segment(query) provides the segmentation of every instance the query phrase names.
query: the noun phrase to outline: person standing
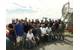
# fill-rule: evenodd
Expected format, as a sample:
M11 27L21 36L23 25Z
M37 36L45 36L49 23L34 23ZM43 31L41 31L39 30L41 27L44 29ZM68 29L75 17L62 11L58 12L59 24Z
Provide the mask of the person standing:
M65 25L62 20L59 24L59 40L64 40L64 35Z
M19 19L19 23L18 20L15 26L15 30L17 38L16 36L16 38L18 45L19 46L22 41L24 32L24 27L21 21Z
M49 24L48 25L47 27L46 27L48 35L48 41L51 41L52 39L52 30Z
M59 25L57 20L54 21L56 22L54 22L52 27L53 35L54 39L57 40L58 40L58 29Z
M6 42L6 45L12 49L13 48L14 50L13 45L15 46L16 44L16 36L15 31L12 24L8 24L8 26L6 26L6 30L7 28L6 33L6 38L8 38L8 41L5 41L9 43L7 44Z

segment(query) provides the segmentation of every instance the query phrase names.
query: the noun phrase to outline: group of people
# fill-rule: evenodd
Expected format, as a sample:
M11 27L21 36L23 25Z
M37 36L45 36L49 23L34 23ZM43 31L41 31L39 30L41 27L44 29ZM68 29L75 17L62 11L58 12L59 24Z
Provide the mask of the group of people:
M23 42L24 46L27 46L27 48L31 48L35 46L38 46L40 42L48 42L54 40L64 40L64 32L65 26L64 22L59 19L54 21L55 20L48 19L50 20L45 19L45 21L41 20L40 22L39 19L36 19L34 22L34 19L30 20L26 20L28 19L26 17L23 21L23 19L18 19L12 20L12 23L6 25L6 35L7 39L11 41L14 45L19 46L17 47L21 46L21 42L22 44Z

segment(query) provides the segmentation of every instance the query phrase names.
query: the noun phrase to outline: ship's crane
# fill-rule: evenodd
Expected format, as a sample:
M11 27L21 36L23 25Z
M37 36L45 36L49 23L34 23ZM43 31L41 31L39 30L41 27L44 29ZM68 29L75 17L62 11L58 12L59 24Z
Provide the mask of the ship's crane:
M73 10L74 9L70 8L70 3L69 2L65 4L64 3L62 10L62 15L61 20L62 18L64 22L65 22L67 30L68 29L73 30Z

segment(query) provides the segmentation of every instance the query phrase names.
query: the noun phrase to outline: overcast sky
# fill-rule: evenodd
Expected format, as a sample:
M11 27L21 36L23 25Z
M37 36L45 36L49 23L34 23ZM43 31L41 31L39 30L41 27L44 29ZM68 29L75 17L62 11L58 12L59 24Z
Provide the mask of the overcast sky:
M24 18L25 17L33 19L39 18L40 20L43 16L46 17L52 18L56 19L61 17L62 15L61 11L64 4L68 2L69 1L70 2L70 6L73 7L73 5L72 0L10 0L8 1L7 12L7 22L11 22L9 21L13 18Z

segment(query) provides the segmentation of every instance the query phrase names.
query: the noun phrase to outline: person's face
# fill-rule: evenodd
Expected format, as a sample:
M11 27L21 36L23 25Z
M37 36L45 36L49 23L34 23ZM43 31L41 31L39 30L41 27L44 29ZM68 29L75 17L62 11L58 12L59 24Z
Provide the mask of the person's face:
M30 29L29 32L32 33L32 29Z
M42 27L45 27L45 24L42 24Z
M12 23L15 23L15 20L12 20Z
M31 20L28 21L31 22Z
M41 27L43 27L43 24L41 24Z
M20 25L21 24L21 20L19 20Z
M57 23L57 20L55 20L55 23Z
M27 18L24 19L27 20Z
M16 22L20 20L16 19Z
M40 21L43 22L43 20Z
M48 27L51 27L49 25L48 23Z
M26 22L27 22L27 19L23 20Z
M34 19L31 20L34 22Z
M19 23L19 21L20 20L16 19L16 23Z

